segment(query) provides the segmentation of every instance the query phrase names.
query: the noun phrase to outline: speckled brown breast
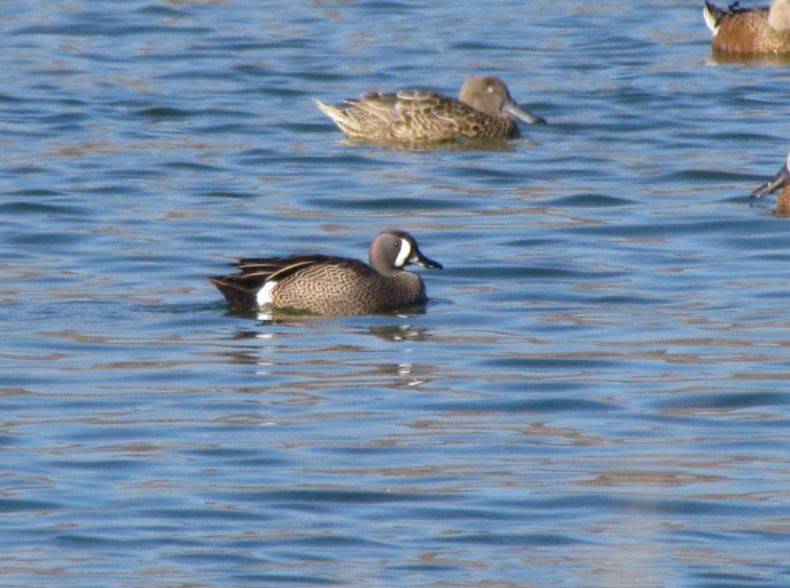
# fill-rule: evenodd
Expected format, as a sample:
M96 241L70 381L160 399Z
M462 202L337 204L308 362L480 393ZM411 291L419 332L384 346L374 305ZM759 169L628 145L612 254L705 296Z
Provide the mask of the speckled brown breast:
M425 290L421 278L413 272L397 270L389 274L380 274L361 262L353 260L338 261L311 265L292 274L278 282L271 293L273 306L300 310L318 314L337 315L367 314L409 307L425 302Z
M725 16L719 26L718 31L711 41L714 49L731 53L753 54L764 53L790 53L790 30L776 31L768 25L767 12L755 10L731 16Z

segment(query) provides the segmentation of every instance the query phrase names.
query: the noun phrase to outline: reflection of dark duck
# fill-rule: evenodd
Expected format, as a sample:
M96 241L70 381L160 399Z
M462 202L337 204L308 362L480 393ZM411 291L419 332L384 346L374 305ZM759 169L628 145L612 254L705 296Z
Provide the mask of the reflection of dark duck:
M399 324L395 325L371 326L369 330L371 334L385 341L425 341L429 336L429 330L422 328L418 328L411 325Z
M354 259L317 255L297 255L284 257L240 259L237 264L238 272L228 276L218 276L208 278L222 293L233 307L242 310L255 310L262 307L289 309L306 313L328 315L356 315L390 311L422 304L426 301L424 284L418 274L402 269L411 262L427 268L443 268L440 264L422 255L414 238L404 231L388 230L378 235L371 244L369 252L369 265Z
M753 191L751 197L760 197L771 193L780 189L776 203L776 212L781 215L785 216L790 215L790 153L788 153L786 162L774 177Z
M519 132L513 116L527 123L541 123L545 120L520 108L511 96L505 83L495 76L475 76L466 80L457 99L434 92L417 90L403 90L396 93L369 93L359 99L346 99L342 105L332 105L316 100L317 105L350 139L420 143L444 142L456 139L497 138L502 139L518 137Z
M724 10L706 0L703 13L706 24L712 32L711 42L714 49L725 52L747 54L790 53L790 0L774 0L770 7L741 8L738 1L730 5Z

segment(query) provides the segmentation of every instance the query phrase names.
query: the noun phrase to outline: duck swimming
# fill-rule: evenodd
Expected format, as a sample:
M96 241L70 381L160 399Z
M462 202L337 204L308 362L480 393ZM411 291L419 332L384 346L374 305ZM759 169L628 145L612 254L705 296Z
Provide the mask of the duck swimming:
M741 8L738 1L723 9L706 0L703 11L705 21L712 34L711 42L714 49L723 52L745 54L790 54L790 0L774 0L772 5L749 8Z
M466 138L508 139L518 137L519 131L514 118L530 124L545 123L545 119L524 110L513 100L504 81L494 76L473 76L466 80L457 99L436 92L419 90L403 90L392 93L372 92L359 99L346 99L342 105L332 105L316 100L317 105L349 138L373 141L387 141L417 143L437 143Z
M442 265L422 255L414 238L406 232L398 230L385 230L374 239L369 250L369 264L354 259L313 254L260 258L243 258L236 263L237 272L231 275L210 277L209 281L216 286L234 308L249 311L265 308L279 308L303 313L325 315L354 315L378 313L411 307L425 303L427 299L423 282L419 275L404 269L405 264L413 263L428 268L442 269Z
M776 206L776 212L781 215L785 216L790 215L790 153L788 153L786 162L774 177L760 186L752 192L751 197L756 198L769 194L780 189L777 199Z

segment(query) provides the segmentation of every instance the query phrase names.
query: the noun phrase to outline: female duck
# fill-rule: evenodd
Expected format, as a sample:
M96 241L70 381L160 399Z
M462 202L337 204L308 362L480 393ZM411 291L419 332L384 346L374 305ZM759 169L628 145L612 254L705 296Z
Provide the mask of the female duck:
M235 308L242 310L255 310L262 307L273 307L311 314L332 315L354 315L384 312L423 304L426 300L425 287L419 275L402 269L410 262L426 268L442 269L442 265L422 255L413 237L404 231L388 230L378 235L371 244L369 252L369 265L354 259L311 254L282 257L241 259L236 263L238 271L231 275L208 278Z
M466 80L457 99L434 92L417 90L402 90L395 93L368 93L360 99L346 99L343 105L332 105L316 100L317 105L349 138L373 141L388 141L414 143L438 143L462 138L473 139L479 138L500 139L514 138L520 135L513 116L527 123L546 123L544 119L521 109L511 96L505 82L494 76L474 76Z

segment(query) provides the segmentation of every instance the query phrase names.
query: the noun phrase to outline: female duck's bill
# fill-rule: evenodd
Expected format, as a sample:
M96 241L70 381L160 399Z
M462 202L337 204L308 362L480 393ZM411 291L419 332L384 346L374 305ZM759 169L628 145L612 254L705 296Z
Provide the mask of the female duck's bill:
M419 90L402 90L395 93L372 92L359 99L348 99L338 106L316 101L317 106L350 138L366 141L397 142L412 144L438 143L462 139L505 139L519 137L519 131L514 118L530 124L547 122L543 118L526 111L513 100L505 83L495 76L475 76L466 80L457 99L434 92Z
M785 163L776 175L771 179L760 186L752 192L751 197L761 197L783 188L783 193L789 190L784 189L790 187L790 154L789 152Z
M407 264L412 263L428 268L443 269L441 264L423 255L412 236L403 231L387 230L378 235L371 244L369 252L369 265L354 259L321 255L296 255L285 257L240 259L237 264L238 272L227 276L216 276L209 279L222 293L232 306L240 310L250 311L262 308L272 308L309 314L328 315L358 315L392 311L424 304L427 299L423 282L419 275L404 269Z
M703 9L703 17L712 34L711 42L714 50L736 54L790 54L790 0L774 0L770 7L766 6L747 8L741 8L738 1L723 9L706 0Z

